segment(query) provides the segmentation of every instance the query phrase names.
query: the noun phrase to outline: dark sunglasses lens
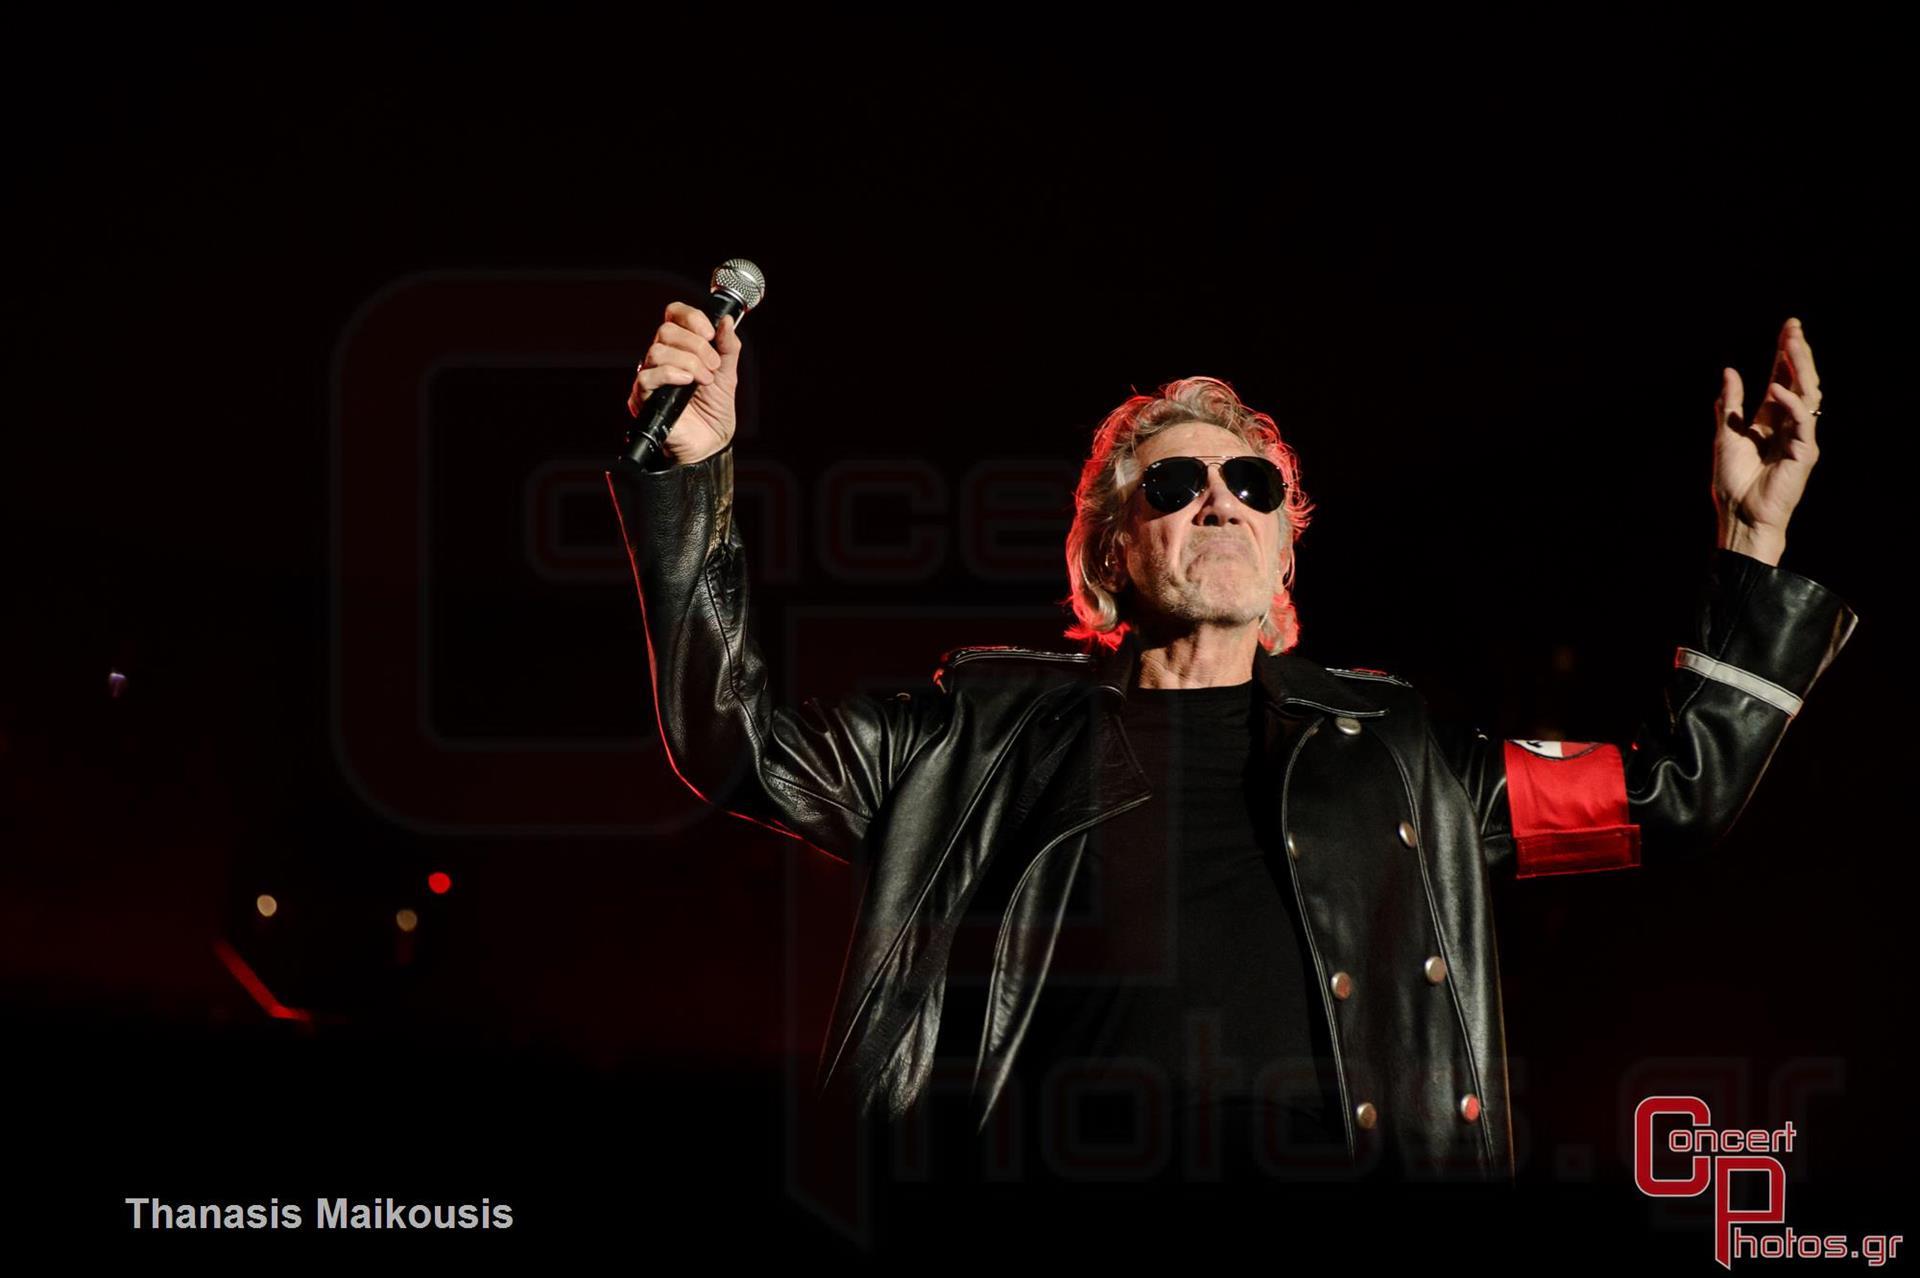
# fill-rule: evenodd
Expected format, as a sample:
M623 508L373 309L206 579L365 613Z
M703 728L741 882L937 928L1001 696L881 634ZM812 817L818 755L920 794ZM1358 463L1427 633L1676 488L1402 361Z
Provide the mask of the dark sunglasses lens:
M1206 486L1206 467L1195 458L1169 458L1158 462L1149 468L1143 479L1142 490L1149 503L1158 511L1170 513L1184 508Z
M1286 489L1285 481L1278 468L1267 459L1255 457L1235 457L1222 465L1222 476L1237 498L1252 509L1265 513L1277 509L1284 501Z

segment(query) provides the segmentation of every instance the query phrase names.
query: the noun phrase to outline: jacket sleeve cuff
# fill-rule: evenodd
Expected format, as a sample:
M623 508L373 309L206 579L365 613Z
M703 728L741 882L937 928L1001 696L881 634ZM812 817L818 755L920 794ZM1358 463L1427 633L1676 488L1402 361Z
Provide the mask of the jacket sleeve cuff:
M607 464L607 473L618 502L625 534L636 557L645 561L650 553L681 555L692 549L705 556L726 543L730 534L733 490L733 450L730 442L725 448L697 462L650 470L621 455ZM705 533L696 546L688 547L688 537Z
M1734 686L1794 716L1816 681L1849 639L1859 618L1837 594L1811 579L1723 547L1715 551L1708 572L1708 583L1686 642L1676 649L1674 664L1707 678Z

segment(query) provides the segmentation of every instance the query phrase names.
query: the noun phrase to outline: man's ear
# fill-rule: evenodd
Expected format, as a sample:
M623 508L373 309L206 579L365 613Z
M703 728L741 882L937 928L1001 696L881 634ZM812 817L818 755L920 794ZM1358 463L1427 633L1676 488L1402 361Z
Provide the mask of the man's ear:
M1109 593L1117 595L1129 584L1124 558L1126 539L1124 532L1116 536L1114 544L1109 550L1103 565L1100 583Z

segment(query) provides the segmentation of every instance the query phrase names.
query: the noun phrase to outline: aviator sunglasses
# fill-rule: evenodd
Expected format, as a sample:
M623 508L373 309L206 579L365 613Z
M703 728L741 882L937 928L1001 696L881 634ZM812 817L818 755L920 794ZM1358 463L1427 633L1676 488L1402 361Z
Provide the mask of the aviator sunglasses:
M1209 465L1218 465L1225 483L1239 501L1261 514L1277 510L1284 502L1288 486L1278 467L1266 457L1251 455L1227 457L1215 456L1164 457L1146 466L1139 488L1148 502L1157 512L1172 513L1185 508L1207 488Z

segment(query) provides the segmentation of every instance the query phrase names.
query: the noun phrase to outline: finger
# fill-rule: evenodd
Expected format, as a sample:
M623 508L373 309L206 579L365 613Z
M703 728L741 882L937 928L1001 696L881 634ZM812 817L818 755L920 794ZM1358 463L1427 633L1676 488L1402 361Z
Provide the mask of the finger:
M663 325L656 335L656 341L661 344L684 351L696 357L708 369L717 370L721 364L721 357L714 349L712 343L699 337L696 333L677 325Z
M1778 334L1772 364L1768 376L1769 381L1777 381L1784 385L1791 382L1791 362L1788 350L1788 346L1796 330L1797 321L1790 317L1782 326Z
M693 383L697 376L690 370L675 366L641 368L636 379L636 392L642 400L663 386Z
M1743 383L1737 371L1730 367L1723 368L1721 393L1715 404L1715 418L1717 428L1741 431L1743 424Z
M1788 321L1791 330L1784 347L1788 364L1788 377L1775 379L1786 381L1793 391L1806 401L1810 409L1818 409L1820 402L1820 386L1810 347L1800 320L1793 319Z
M630 414L637 416L641 406L660 386L694 383L698 384L701 374L680 365L670 364L661 366L641 366L637 371L628 402Z
M737 317L727 316L721 323L718 336L714 344L720 360L719 371L724 375L732 374L736 370L742 346L741 341L737 334Z
M668 366L684 368L694 375L697 380L703 383L711 381L714 376L714 370L709 364L709 358L713 356L711 348L702 343L698 344L698 349L688 349L657 341L648 351L640 367Z
M642 406L649 397L663 385L682 384L692 379L684 369L669 368L653 369L642 369L636 377L628 402L629 414L637 417Z
M1818 451L1815 436L1817 421L1805 399L1779 382L1769 383L1766 399L1782 409L1778 434L1785 442L1786 454L1794 459L1809 462L1816 460Z
M715 335L712 323L702 310L683 302L672 302L666 309L665 318L670 323L676 324L693 332L703 340L711 341Z
M1761 445L1773 435L1772 413L1764 396L1750 417L1744 409L1744 383L1735 369L1727 368L1723 370L1722 396L1717 408L1720 425Z

